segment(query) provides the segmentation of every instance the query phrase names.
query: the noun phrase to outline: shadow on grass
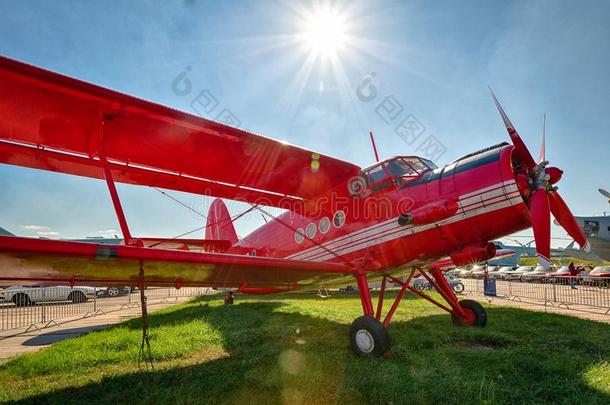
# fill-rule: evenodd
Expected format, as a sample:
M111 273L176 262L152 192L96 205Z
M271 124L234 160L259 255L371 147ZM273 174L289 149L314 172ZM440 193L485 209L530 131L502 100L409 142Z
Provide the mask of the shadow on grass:
M211 307L205 299L176 311L152 314L150 318L152 329L205 319L222 334L226 357L185 366L161 369L150 373L134 373L105 377L100 381L76 388L67 388L28 398L20 403L110 402L157 403L283 403L365 403L444 402L448 403L493 402L505 403L524 402L608 403L610 396L586 383L582 372L610 357L610 333L609 326L579 319L507 308L492 308L488 310L490 321L487 329L452 327L448 314L433 315L395 323L390 328L393 355L389 358L358 358L349 351L348 330L343 324L294 312L287 312L280 301L242 301L238 305ZM139 320L128 321L128 327L139 328Z
M67 339L78 337L94 331L106 329L108 325L95 325L93 326L79 327L67 329L62 329L57 331L53 331L38 335L29 339L22 343L23 346L45 346Z

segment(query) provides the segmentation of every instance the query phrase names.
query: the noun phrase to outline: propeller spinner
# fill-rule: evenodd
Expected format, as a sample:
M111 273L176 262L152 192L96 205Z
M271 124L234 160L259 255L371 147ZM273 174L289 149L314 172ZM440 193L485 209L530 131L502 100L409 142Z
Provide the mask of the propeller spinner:
M539 263L545 268L550 268L550 242L551 238L550 225L550 218L551 212L556 220L577 243L586 251L590 251L590 246L584 234L567 205L558 193L554 184L560 180L563 173L558 167L548 167L549 161L545 160L545 130L543 124L543 138L539 155L539 162L535 161L522 139L514 127L491 89L490 89L492 97L505 125L514 147L514 170L518 183L527 184L525 188L521 187L523 196L528 204Z

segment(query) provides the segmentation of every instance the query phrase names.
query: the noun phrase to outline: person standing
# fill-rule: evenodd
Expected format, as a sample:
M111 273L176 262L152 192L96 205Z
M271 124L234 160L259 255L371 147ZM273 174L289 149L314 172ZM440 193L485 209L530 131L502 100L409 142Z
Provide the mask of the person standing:
M224 301L225 305L233 305L234 303L234 295L233 291L228 291L227 295L225 297Z
M578 273L573 262L571 262L568 267L570 279L570 284L572 289L577 289L576 284L576 278L578 274Z

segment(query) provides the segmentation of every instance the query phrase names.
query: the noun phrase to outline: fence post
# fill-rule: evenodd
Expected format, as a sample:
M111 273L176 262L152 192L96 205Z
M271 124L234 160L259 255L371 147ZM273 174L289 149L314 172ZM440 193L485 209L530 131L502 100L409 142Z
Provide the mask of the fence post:
M43 287L42 290L42 309L41 313L42 319L41 323L45 323L46 321L46 287ZM35 302L34 304L34 309L35 307Z

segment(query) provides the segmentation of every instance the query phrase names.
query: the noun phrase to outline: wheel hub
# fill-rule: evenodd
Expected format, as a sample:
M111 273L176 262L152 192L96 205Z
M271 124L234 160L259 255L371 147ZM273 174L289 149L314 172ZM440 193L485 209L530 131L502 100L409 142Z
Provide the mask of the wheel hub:
M463 308L465 316L461 317L461 320L464 325L474 325L476 318L474 311L469 308Z
M375 345L373 337L369 331L365 330L358 330L355 337L356 339L356 343L359 349L364 353L369 353L373 351Z

